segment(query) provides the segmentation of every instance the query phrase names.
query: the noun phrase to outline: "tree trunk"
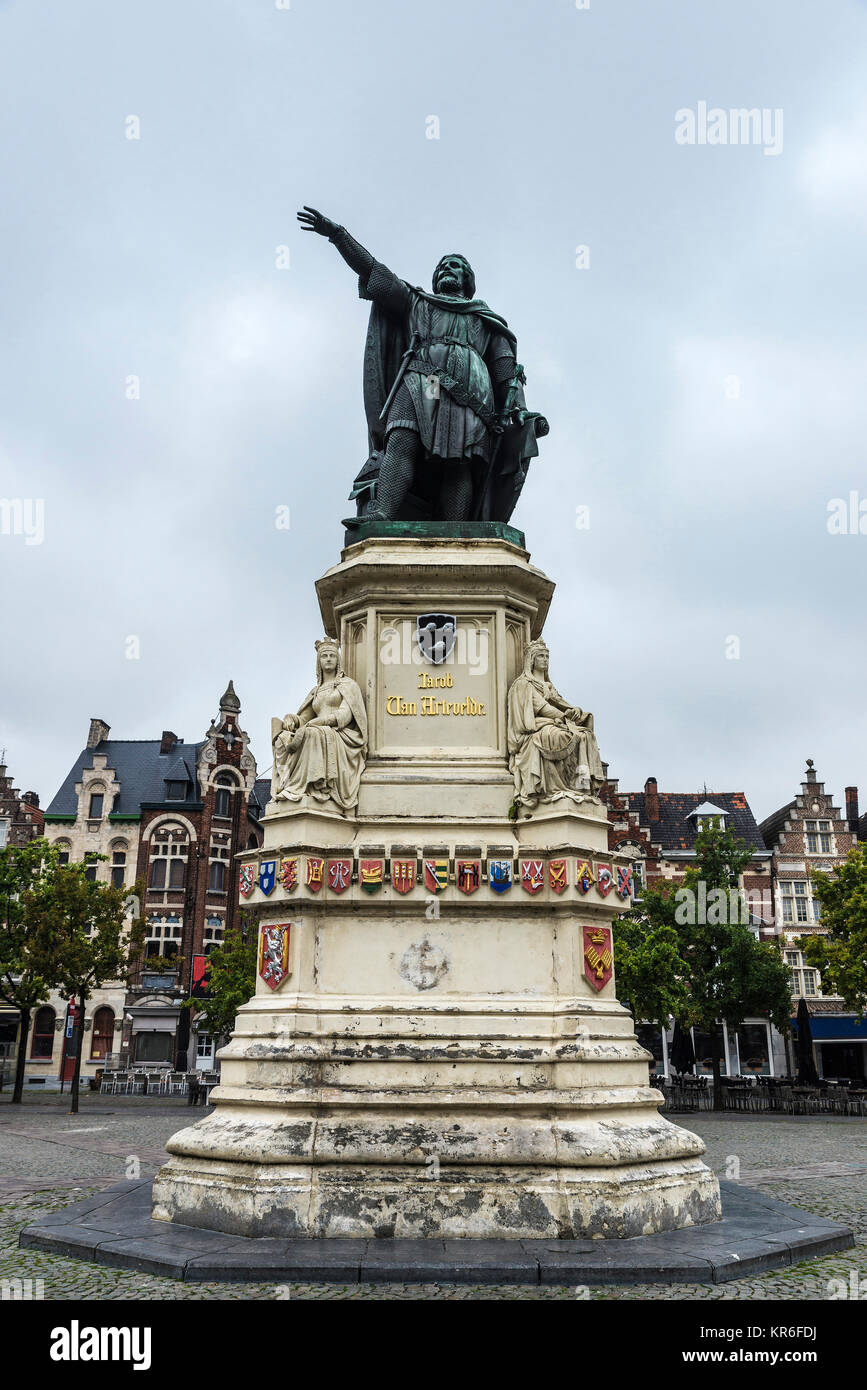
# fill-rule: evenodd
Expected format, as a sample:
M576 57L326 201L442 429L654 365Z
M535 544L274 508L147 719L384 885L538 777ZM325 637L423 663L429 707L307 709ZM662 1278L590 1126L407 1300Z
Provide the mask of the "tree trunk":
M724 1100L721 1082L721 1059L716 1044L714 1044L712 1056L713 1086L714 1090L713 1109L715 1112L724 1110Z
M31 1017L31 1010L21 1008L20 1013L20 1022L18 1047L14 1085L11 1103L16 1104L22 1103L26 1060L27 1044L29 1036Z
M77 999L79 1018L76 1039L76 1045L75 1064L72 1081L72 1090L70 1114L77 1114L79 1110L79 1086L84 1033L84 1024L86 996L83 992Z

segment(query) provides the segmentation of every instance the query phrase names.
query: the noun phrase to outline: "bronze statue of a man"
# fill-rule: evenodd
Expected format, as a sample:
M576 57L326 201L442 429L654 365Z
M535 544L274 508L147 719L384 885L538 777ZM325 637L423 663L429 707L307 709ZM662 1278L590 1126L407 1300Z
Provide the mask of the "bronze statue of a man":
M371 452L351 491L361 520L508 521L520 494L530 459L538 453L536 438L549 432L545 417L526 411L523 368L516 362L516 339L504 320L475 295L475 276L466 258L456 253L442 257L433 274L432 293L410 285L376 260L346 230L308 206L297 215L303 229L327 237L359 277L359 295L372 302L364 365L364 398Z

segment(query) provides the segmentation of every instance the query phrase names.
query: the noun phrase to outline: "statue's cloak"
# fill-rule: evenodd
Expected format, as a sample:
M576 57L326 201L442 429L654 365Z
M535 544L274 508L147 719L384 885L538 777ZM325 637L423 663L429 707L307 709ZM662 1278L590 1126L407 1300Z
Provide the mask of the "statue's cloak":
M389 313L374 301L371 308L364 353L363 395L369 442L369 457L356 480L351 499L365 495L378 474L380 458L385 448L387 418L381 419L384 406L410 344L408 317ZM549 426L542 416L526 412L522 384L517 381L511 399L512 408L524 412L523 419L508 424L499 440L494 465L488 477L476 476L474 508L478 519L508 521L523 485L530 459L538 455L537 434L546 434ZM477 314L489 329L507 340L514 354L517 350L517 339L504 320L479 298L471 300L436 294L406 284L409 293L446 308L453 313ZM359 296L364 299L371 299L366 283L359 279Z

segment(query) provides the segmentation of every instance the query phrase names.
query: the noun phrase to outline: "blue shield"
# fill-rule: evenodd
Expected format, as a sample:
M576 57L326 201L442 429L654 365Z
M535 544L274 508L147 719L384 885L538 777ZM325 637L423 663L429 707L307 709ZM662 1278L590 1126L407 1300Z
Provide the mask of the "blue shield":
M259 872L259 887L263 894L268 895L274 890L276 875L276 860L272 860L261 862Z
M491 860L489 864L489 880L491 888L498 893L505 893L512 885L512 860Z

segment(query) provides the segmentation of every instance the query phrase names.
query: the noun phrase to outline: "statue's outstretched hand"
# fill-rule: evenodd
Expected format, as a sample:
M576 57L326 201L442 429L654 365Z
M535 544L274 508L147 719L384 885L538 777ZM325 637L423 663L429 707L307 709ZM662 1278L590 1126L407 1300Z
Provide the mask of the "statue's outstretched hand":
M338 225L327 218L317 210L305 205L303 209L297 213L297 219L301 224L302 230L314 232L325 237L330 237L338 230Z

